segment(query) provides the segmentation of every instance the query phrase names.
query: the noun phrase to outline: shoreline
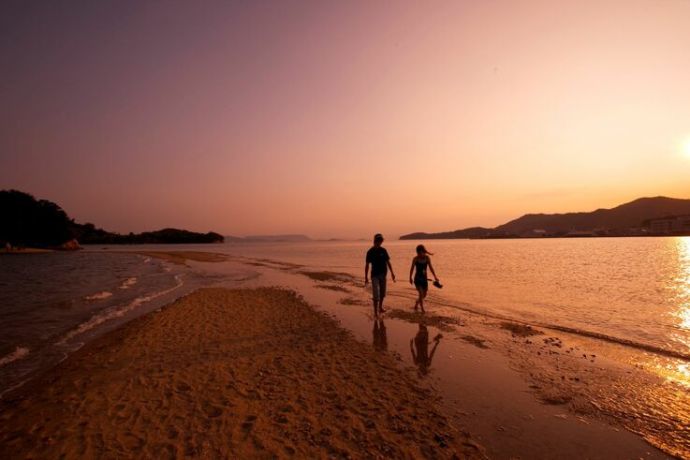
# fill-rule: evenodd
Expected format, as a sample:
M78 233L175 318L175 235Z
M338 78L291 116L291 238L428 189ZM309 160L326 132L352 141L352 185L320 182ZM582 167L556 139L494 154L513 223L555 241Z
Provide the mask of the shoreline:
M506 458L525 455L532 458L552 457L567 458L666 458L675 455L682 459L689 448L679 432L669 440L662 434L686 417L681 411L654 421L646 416L639 422L633 414L625 411L626 403L656 413L654 402L672 397L673 388L657 377L640 371L643 367L611 357L608 353L638 353L635 349L585 336L573 336L567 332L533 329L526 335L483 313L443 307L442 298L429 298L431 311L424 317L408 312L415 298L396 288L387 303L390 312L384 315L388 333L388 349L407 365L415 365L409 358L409 342L416 334L416 326L421 322L427 324L430 338L441 332L445 337L427 379L440 389L450 412L455 412L459 426L470 426L491 457ZM278 284L295 288L312 304L334 316L361 340L377 343L376 328L372 332L369 294L358 279L349 274L323 270L305 269L302 265L274 260L239 257L236 261L257 270L263 275L250 285ZM644 390L645 398L639 401L635 395L638 390ZM667 400L678 408L682 407L682 401Z
M1 401L0 453L9 458L15 456L135 456L180 455L217 456L356 456L377 455L404 458L423 456L483 458L482 449L465 434L455 429L438 408L437 396L398 365L390 355L379 353L357 340L330 317L311 308L293 292L275 288L239 289L202 288L159 310L140 317L84 346L62 363Z
M5 248L0 249L0 255L13 255L34 254L38 254L58 252L54 249L34 248L29 247L27 248L12 248L10 251ZM68 250L64 252L69 252Z
M393 358L398 368L416 375L416 383L432 391L438 401L441 415L457 427L470 427L471 438L484 446L483 453L493 458L524 456L535 458L669 458L653 446L659 446L683 459L687 446L677 432L674 448L662 431L668 428L669 418L651 426L639 425L625 410L625 404L645 403L645 399L630 399L631 391L641 388L652 399L669 396L655 393L658 383L645 380L609 359L610 346L588 337L549 336L556 331L522 330L514 324L508 327L500 321L478 312L453 310L443 306L442 297L430 299L431 312L425 317L408 313L410 297L398 288L391 295L381 341L381 331L371 319L368 295L357 278L346 273L310 268L294 263L210 253L154 251L145 255L166 260L178 259L185 270L198 274L215 287L265 290L276 285L299 294L316 314L329 316L366 348L374 348ZM430 338L441 332L444 336L439 351L423 376L409 357L409 343L422 322L427 325ZM53 384L61 364L13 392L9 400ZM110 335L157 314L156 310L117 328ZM96 339L68 358L66 363L100 342ZM624 389L632 384L626 393L612 393L600 383ZM582 352L596 352L596 359L577 360ZM152 340L144 349L157 348L157 340ZM180 301L163 306L163 313Z

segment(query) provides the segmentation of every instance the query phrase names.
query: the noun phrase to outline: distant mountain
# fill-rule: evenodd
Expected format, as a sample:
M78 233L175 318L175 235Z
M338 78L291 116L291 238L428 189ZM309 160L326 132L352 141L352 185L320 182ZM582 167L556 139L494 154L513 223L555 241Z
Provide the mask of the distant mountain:
M419 232L401 236L400 240L429 239L447 239L480 238L485 237L491 234L492 229L481 227L472 227L470 228L446 232L434 233L429 233Z
M227 237L227 241L232 242L304 242L313 241L310 237L300 234L287 234L283 235L256 235L248 236L243 238L237 237Z
M75 239L84 244L188 244L211 243L221 243L225 240L223 236L215 232L199 233L180 229L168 228L150 232L122 234L113 233L98 229L92 224L74 224L72 232Z
M542 229L550 233L574 231L592 231L596 229L621 230L643 226L645 220L655 219L670 216L690 214L690 200L660 197L641 198L611 209L598 209L590 213L585 212L558 214L528 214L500 226L496 227L495 231L513 234L519 234L536 229Z
M171 244L223 242L223 236L215 232L199 233L171 228L137 234L131 233L124 235L103 230L90 223L83 224L75 223L59 205L47 200L36 200L32 195L16 190L1 190L0 195L0 242L4 246L6 242L16 246L43 247L79 247L76 243L64 245L74 239L83 244Z
M632 229L638 229L647 225L650 220L673 216L690 215L690 199L678 199L659 196L651 198L641 198L625 204L609 209L600 209L590 212L583 212L556 214L528 214L492 229L477 227L452 232L434 233L414 233L401 236L400 239L466 238L506 237L525 236L561 236L594 233L605 235L631 234Z

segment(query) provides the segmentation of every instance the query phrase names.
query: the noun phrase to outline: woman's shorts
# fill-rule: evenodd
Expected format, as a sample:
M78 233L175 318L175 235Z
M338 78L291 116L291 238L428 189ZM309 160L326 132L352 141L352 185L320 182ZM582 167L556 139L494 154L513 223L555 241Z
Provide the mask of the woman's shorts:
M428 280L426 279L414 279L414 284L417 289L428 290Z

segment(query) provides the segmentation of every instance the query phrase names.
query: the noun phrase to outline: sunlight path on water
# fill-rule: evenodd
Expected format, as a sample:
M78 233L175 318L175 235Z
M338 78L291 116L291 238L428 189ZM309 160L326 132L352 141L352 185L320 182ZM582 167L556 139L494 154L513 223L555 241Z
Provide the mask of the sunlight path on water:
M690 348L690 341L688 338L688 332L690 332L690 237L680 237L673 240L674 248L677 255L677 273L669 289L673 292L674 300L677 304L677 309L673 314L676 318L679 333L673 335L672 339ZM690 363L674 361L664 365L659 366L660 372L666 379L677 382L687 387L690 387Z

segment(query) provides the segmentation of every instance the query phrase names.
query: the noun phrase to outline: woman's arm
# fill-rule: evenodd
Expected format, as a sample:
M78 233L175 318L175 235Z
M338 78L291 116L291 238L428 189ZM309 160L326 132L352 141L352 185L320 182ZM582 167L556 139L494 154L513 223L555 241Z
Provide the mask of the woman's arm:
M435 280L438 281L438 278L435 272L431 262L431 260L427 255L429 268L434 277Z
M411 268L410 266L409 280L410 284L413 284L413 275L415 267L415 258L413 258L412 261Z
M435 353L440 341L436 341L434 346L433 347L428 359L428 366L430 367Z

